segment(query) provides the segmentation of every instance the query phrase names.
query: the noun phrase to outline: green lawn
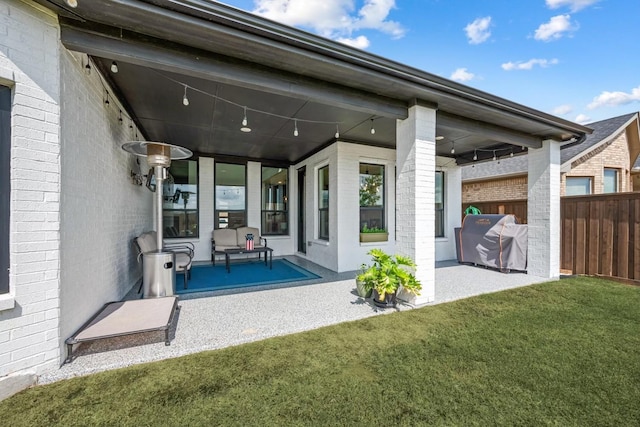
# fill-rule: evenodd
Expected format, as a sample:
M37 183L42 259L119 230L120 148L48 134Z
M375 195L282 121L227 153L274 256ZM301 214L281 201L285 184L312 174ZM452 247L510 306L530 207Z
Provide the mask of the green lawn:
M250 425L471 425L640 426L640 288L592 278L573 278L339 325L239 346L74 379L30 389L0 403L0 421L4 426L99 425L169 425L173 426Z

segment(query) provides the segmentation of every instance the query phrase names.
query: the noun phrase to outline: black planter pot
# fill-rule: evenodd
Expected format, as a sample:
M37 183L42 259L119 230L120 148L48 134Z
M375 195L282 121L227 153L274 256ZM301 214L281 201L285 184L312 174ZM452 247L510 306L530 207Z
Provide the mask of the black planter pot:
M380 300L380 296L374 288L373 293L373 303L377 306L383 308L395 308L397 304L397 300L396 291L391 294L385 294L384 300Z

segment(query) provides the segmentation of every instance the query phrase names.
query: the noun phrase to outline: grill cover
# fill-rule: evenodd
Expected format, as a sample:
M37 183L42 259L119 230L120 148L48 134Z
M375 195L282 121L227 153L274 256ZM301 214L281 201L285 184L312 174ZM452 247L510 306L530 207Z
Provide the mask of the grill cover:
M513 270L526 271L527 261L527 246L528 232L527 225L518 224L514 215L481 214L479 215L466 215L460 228L456 230L456 245L458 262L465 263L471 263L504 270Z

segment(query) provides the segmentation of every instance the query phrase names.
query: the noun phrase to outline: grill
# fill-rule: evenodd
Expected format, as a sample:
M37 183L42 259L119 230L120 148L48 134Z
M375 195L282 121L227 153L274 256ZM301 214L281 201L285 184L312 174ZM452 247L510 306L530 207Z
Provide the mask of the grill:
M514 215L504 215L481 214L477 215L465 215L461 227L455 229L456 247L458 262L484 266L498 269L503 272L508 272L512 270L526 271L527 263L528 225L518 224Z

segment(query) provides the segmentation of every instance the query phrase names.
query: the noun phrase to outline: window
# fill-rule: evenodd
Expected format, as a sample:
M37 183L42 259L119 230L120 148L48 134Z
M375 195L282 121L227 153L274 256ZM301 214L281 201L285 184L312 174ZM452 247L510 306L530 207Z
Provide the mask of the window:
M173 160L169 168L170 179L165 180L163 187L163 216L164 238L170 238L199 237L198 208L198 162L194 160Z
M361 163L359 167L359 185L360 221L360 228L361 232L364 228L375 229L385 229L385 220L384 179L384 166L380 165Z
M592 177L566 177L566 196L581 195L587 195L592 193Z
M324 240L329 240L329 166L324 166L318 170L318 238Z
M605 168L604 171L603 189L603 193L616 193L618 190L618 170L611 168Z
M11 146L11 88L4 86L0 86L0 294L9 293L9 237L10 225L9 221L10 217L10 168Z
M214 226L216 229L221 228L233 228L233 229L247 225L246 204L246 164L215 163L215 211Z
M445 225L444 212L444 206L445 202L444 193L444 171L437 171L435 177L435 237L445 237L444 229Z
M289 230L288 225L288 168L266 167L262 167L262 235L287 235Z

